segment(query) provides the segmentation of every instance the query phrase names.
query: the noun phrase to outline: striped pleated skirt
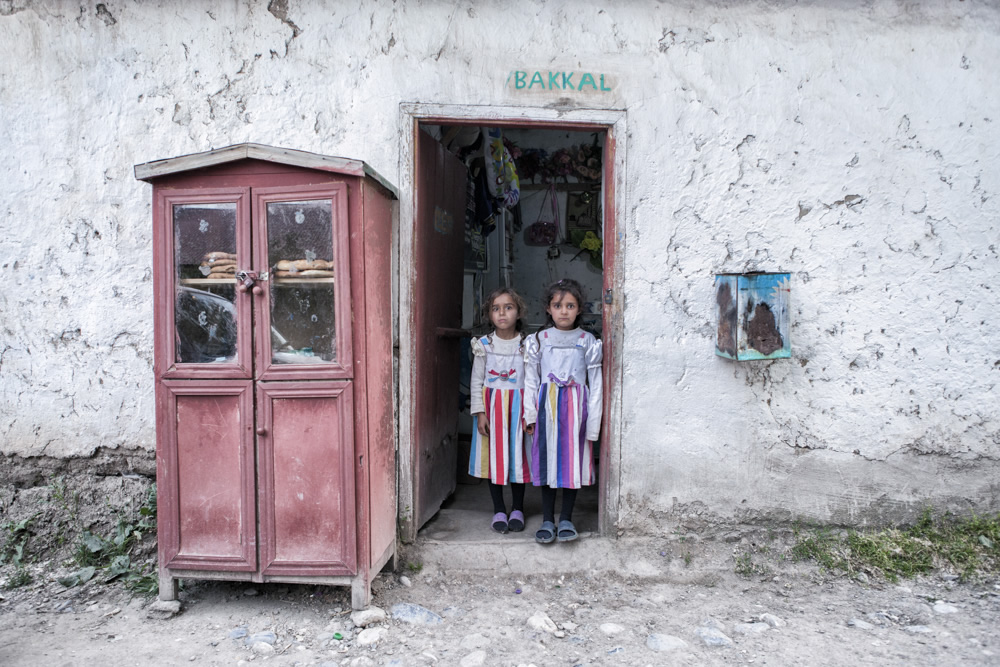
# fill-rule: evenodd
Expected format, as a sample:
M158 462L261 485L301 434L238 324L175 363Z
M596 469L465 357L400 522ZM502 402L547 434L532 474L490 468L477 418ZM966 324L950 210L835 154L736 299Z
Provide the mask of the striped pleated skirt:
M538 412L531 453L532 469L532 481L534 485L558 488L578 488L596 483L596 475L592 445L586 438L588 388L575 382L564 384L552 382L540 385L538 400Z
M523 410L523 389L492 389L484 386L484 399L485 415L489 425L489 437L479 435L478 424L474 425L469 464L469 475L480 478L485 478L498 485L513 483L527 483L531 481L531 464L524 443L522 424Z

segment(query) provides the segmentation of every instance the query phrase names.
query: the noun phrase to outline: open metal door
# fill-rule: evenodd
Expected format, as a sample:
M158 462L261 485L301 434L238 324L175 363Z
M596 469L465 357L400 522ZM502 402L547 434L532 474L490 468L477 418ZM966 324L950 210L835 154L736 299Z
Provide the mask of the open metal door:
M412 295L414 370L411 412L413 453L412 457L414 530L418 529L438 511L442 503L455 489L458 443L459 390L463 259L467 169L464 164L424 131L419 130L416 143L414 264L415 269Z

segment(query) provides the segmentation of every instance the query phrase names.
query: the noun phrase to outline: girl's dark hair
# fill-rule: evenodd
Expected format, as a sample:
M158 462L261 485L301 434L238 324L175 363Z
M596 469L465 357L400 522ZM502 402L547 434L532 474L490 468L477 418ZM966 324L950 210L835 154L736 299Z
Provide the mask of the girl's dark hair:
M548 311L548 307L554 297L558 294L563 293L567 293L571 295L577 300L578 310L578 314L574 321L574 328L579 327L582 319L584 302L583 289L580 283L572 279L562 279L550 284L545 293L544 302L546 310L546 320L545 329L554 325L554 321Z
M485 299L483 305L483 314L485 319L491 323L490 315L493 303L499 296L506 294L511 298L518 311L518 316L515 325L515 330L521 332L524 325L523 318L526 312L526 306L522 297L513 289L509 287L501 287L492 291Z

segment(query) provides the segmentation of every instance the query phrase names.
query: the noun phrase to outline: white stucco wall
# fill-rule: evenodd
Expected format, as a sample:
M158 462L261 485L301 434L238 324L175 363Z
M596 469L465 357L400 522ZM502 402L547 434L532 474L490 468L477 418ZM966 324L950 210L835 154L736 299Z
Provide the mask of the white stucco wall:
M923 506L987 509L1000 507L1000 409L992 391L1000 375L996 340L1000 170L996 69L1000 61L1000 11L994 2L633 2L611 9L598 2L449 3L408 0L352 6L337 2L249 2L0 2L0 453L27 456L82 457L101 447L154 450L150 187L133 179L133 164L249 141L364 159L392 182L400 183L401 102L538 107L580 105L627 111L624 241L624 317L620 479L622 528L644 529L681 516L728 519L767 517L859 522L905 516ZM736 364L714 357L713 272L747 269L793 271L793 360ZM514 68L606 72L612 92L564 97L563 91L515 91L503 85Z

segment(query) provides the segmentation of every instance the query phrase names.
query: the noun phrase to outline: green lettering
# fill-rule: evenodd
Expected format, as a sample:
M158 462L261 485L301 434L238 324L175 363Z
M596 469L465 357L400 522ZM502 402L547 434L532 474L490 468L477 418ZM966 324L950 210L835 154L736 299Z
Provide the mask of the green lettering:
M515 71L514 75L515 77L515 85L516 89L521 89L525 87L526 83L526 72L520 71Z
M573 72L569 73L569 75L563 72L562 75L563 88L570 90L576 90L572 82Z
M559 73L550 71L549 70L548 75L549 89L559 89L558 78Z
M590 85L596 92L597 86L593 76L589 72L584 74L579 85L578 86L578 90L582 90L585 85Z
M606 75L602 74L600 75L601 89L603 91L609 91L612 89L610 88L605 87L605 76Z
M540 85L544 90L545 86L545 83L539 71L536 71L533 76L528 86L529 89L533 87L537 81L538 85Z

